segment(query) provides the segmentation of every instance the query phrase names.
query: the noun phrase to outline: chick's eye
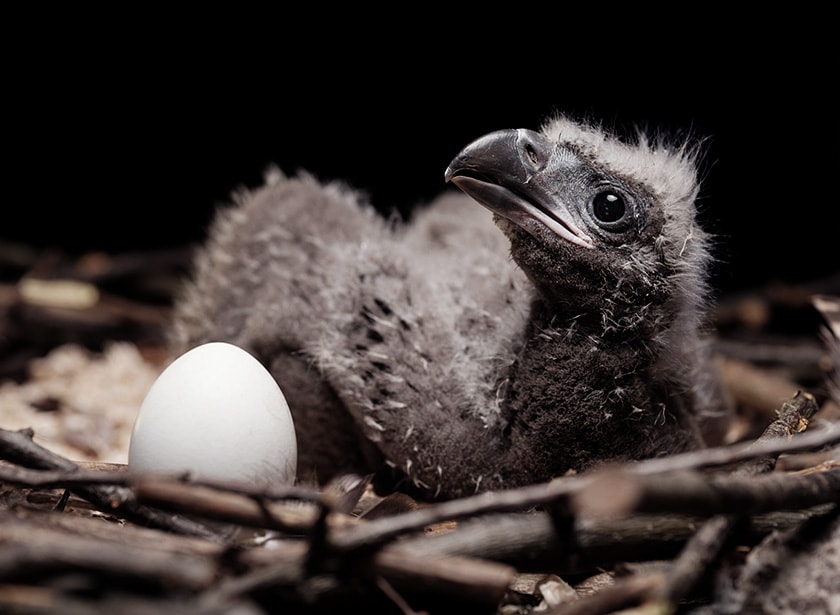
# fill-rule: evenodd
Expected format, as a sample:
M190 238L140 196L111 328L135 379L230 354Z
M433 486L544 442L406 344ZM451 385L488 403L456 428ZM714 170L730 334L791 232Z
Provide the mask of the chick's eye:
M595 195L592 202L593 212L597 220L604 223L614 223L622 219L626 213L627 207L624 198L618 193L611 191L604 191Z

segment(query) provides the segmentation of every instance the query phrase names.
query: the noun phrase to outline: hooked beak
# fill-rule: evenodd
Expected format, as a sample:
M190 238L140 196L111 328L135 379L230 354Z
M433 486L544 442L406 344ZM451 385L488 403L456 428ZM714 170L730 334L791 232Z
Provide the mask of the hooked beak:
M507 129L487 134L466 146L451 162L445 172L444 179L452 183L487 209L534 234L535 224L543 226L561 238L586 248L594 248L594 242L576 223L567 205L547 188L546 168L558 149L557 145L539 133L524 129Z

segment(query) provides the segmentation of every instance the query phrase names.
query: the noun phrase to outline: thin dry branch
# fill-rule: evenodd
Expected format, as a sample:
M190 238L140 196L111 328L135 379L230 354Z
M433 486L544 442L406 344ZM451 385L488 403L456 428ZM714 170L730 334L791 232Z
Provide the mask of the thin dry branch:
M657 592L658 599L674 605L690 594L708 571L710 566L721 554L727 539L736 525L745 517L745 513L732 513L711 517L688 542L667 573L665 583ZM810 419L819 408L811 395L797 393L794 397L784 403L778 411L778 418L769 425L756 444L787 438L806 429ZM771 471L775 466L776 455L756 456L742 463L735 471L737 477L751 477ZM835 484L828 492L836 502L837 488Z
M584 518L575 522L571 534L559 528L550 514L545 512L492 515L463 521L449 532L437 535L404 537L399 544L417 554L448 553L505 562L522 570L541 571L550 570L558 574L577 574L600 569L607 569L619 562L667 559L674 557L703 522L702 518L680 515L635 515L624 518ZM749 525L739 537L743 544L754 544L771 532L795 526L815 515L825 512L827 505L801 511L777 512L751 516Z
M617 581L614 585L606 588L595 594L582 598L577 601L548 610L546 615L602 615L615 612L630 605L644 602L664 584L664 577L660 572L634 575Z
M16 582L58 571L88 571L114 579L129 578L149 586L179 588L193 590L208 586L216 577L218 570L214 562L201 555L153 549L135 544L124 544L114 541L92 540L90 536L80 537L70 535L62 528L38 527L11 514L3 513L0 517L0 542L4 545L0 552L0 578L7 582Z
M180 480L147 477L141 478L134 483L134 492L139 502L166 510L194 515L218 521L303 535L312 531L319 517L321 507L317 504L318 500L291 504L273 502L261 495L255 495L246 489L244 493L232 486L225 488L186 483ZM345 515L333 515L333 523L350 523L353 519Z
M134 522L189 535L196 535L210 539L224 541L223 536L200 524L190 520L163 514L156 510L137 503L132 491L124 487L109 485L95 485L81 484L72 488L73 492L89 501L102 510L125 518ZM69 472L80 471L75 463L48 450L33 442L31 432L0 430L0 456L8 461L31 468Z
M637 476L625 471L605 471L573 496L572 507L577 513L588 516L622 516L634 513L665 513L707 516L722 514L754 514L776 510L803 509L840 500L840 467L826 467L820 471L804 473L776 473L754 477L738 475L707 475L696 472L680 472L651 476Z

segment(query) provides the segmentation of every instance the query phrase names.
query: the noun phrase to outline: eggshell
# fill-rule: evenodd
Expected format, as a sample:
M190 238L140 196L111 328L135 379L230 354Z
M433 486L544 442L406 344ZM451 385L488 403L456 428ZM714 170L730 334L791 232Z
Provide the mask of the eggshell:
M294 426L287 401L273 377L252 355L235 345L221 342L211 342L193 348L174 360L154 382L141 405L132 430L128 459L129 470L135 472L186 473L201 479L240 482L259 487L293 483L296 474L297 446Z

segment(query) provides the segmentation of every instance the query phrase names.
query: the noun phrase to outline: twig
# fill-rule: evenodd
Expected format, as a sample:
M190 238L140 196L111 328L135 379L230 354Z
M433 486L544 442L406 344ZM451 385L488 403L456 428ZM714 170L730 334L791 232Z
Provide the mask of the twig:
M749 442L698 450L639 462L631 466L634 473L650 475L670 471L711 468L730 465L768 456L776 456L785 453L813 450L840 443L840 425L830 425L816 431L794 435L790 438Z
M802 509L840 500L840 467L828 467L822 471L802 474L790 473L773 473L761 476L727 475L709 475L696 472L681 472L652 476L637 476L621 470L606 472L575 494L572 501L573 509L579 514L589 515L616 516L637 513L665 513L707 516L722 514L753 514L778 510Z
M24 613L28 615L51 615L57 613L64 615L98 615L104 613L115 613L139 615L149 615L161 613L176 613L180 615L265 615L266 611L248 600L214 604L210 605L198 604L188 596L174 592L143 596L135 592L130 593L116 583L95 593L81 593L49 586L41 587L18 585L0 586L0 613Z
M792 398L782 404L778 411L778 418L769 425L755 444L789 438L795 434L805 431L810 420L819 408L813 396L809 393L797 392ZM736 472L742 475L754 475L772 471L775 466L777 454L768 454L764 456L757 456L741 464Z
M351 533L334 537L332 543L335 550L346 551L374 547L404 534L417 531L434 524L492 513L522 511L538 505L553 503L564 500L590 479L573 477L559 481L503 491L490 492L432 505L391 517L385 517L373 520Z
M727 538L737 523L744 517L740 514L728 514L713 517L707 521L689 541L674 562L666 577L666 582L657 593L658 598L675 605L692 591L709 568L711 563L719 557ZM765 441L785 438L806 428L809 420L818 409L813 395L797 393L792 399L782 405L779 411L777 420L770 425L756 444L760 444ZM741 476L752 476L772 470L775 464L775 457L771 455L755 457L743 464L735 473Z
M650 573L646 574L639 574L617 580L615 584L589 596L584 597L576 601L545 611L549 615L605 615L644 601L647 597L656 592L664 584L664 576L660 573Z
M522 570L542 571L549 569L558 574L577 574L611 566L618 562L669 559L676 555L702 522L700 518L677 515L636 515L626 518L598 518L577 520L572 541L560 534L550 514L545 512L494 515L465 521L447 533L429 536L424 535L404 537L399 545L417 555L440 554L461 555L503 562ZM743 538L746 544L757 542L768 533L797 525L804 520L824 511L828 504L805 511L775 512L750 517L750 524Z
M110 471L98 470L85 470L80 468L76 470L34 470L6 464L0 464L0 482L23 487L38 488L68 488L83 485L115 485L128 486L131 482L132 477L123 470Z
M824 514L816 516L789 530L773 533L756 545L742 564L726 570L727 579L718 585L711 604L706 608L709 613L837 613L840 586L840 505L835 505Z
M395 604L404 615L418 615L418 613L412 609L406 600L394 589L392 585L383 578L376 578L376 584L379 589L389 600Z
M118 514L135 523L146 524L178 533L202 536L209 539L223 541L224 537L202 525L190 520L163 514L155 510L137 503L131 490L117 486L101 486L80 484L72 487L72 491L90 502L103 511L113 514ZM44 448L32 441L32 431L18 432L0 429L0 457L26 467L69 472L79 471L78 466L71 461Z
M267 502L247 493L243 494L235 491L230 487L226 490L160 477L146 477L138 480L135 484L134 489L138 502L168 511L179 512L223 522L287 532L300 535L309 533L317 519L318 507L313 505L288 505Z
M740 519L738 515L731 514L716 516L706 521L689 540L680 555L675 559L663 585L658 592L660 599L674 605L692 592L704 574L708 573L712 565L720 556L727 538Z
M34 526L30 523L25 523L10 514L2 514L0 518L0 542L4 545L0 552L0 579L9 582L21 579L21 575L32 576L55 570L88 571L111 578L127 577L153 585L196 589L209 585L217 575L217 566L203 555L172 552L116 542L98 540L70 535L62 529Z
M392 545L382 550L373 557L372 563L374 575L385 577L395 587L403 587L414 592L425 591L443 595L456 596L473 604L497 605L513 580L516 571L513 567L484 559L446 554L437 554L418 556L410 550L403 549L398 545Z

